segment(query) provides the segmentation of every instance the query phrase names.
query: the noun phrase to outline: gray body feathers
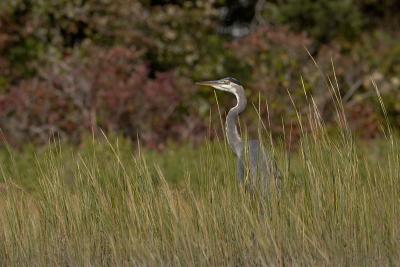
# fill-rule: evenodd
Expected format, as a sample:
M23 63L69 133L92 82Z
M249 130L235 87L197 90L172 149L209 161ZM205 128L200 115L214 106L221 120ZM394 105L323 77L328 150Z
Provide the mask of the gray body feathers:
M242 149L242 154L237 160L237 174L239 182L246 185L249 191L260 190L263 194L267 192L272 182L274 182L279 191L281 175L277 167L275 162L262 145L259 140L249 140L247 147ZM249 167L246 176L246 165L250 166ZM244 164L247 162L249 164Z

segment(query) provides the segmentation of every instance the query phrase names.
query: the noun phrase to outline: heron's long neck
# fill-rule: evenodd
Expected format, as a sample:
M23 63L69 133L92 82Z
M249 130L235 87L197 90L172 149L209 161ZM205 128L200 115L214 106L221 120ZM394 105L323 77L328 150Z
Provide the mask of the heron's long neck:
M228 113L226 119L226 126L225 124L226 130L227 140L229 145L236 155L236 156L241 157L242 151L243 146L242 141L239 135L236 123L238 116L246 107L247 101L242 87L236 89L235 95L237 100L236 106L231 109Z

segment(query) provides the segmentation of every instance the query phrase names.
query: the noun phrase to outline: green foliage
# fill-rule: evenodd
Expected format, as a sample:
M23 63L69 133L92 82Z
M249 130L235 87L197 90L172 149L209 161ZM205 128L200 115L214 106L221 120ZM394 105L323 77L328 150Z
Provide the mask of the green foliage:
M14 71L21 74L24 78L31 77L36 74L36 69L32 66L31 62L37 60L44 52L44 47L43 43L39 40L34 38L28 38L20 40L22 42L17 43L9 49L7 56L9 60L11 65L16 69Z
M150 58L155 66L156 70L166 70L179 66L179 71L181 75L193 77L198 75L197 68L204 68L203 58L207 53L206 59L212 59L214 62L206 62L213 68L218 68L219 65L218 58L221 54L223 39L215 34L216 20L216 13L208 0L197 4L187 4L182 7L171 5L161 8L153 8L151 18L143 23L143 32L149 40L147 50Z
M269 12L268 16L272 16L271 20L284 24L289 25L294 29L298 31L303 30L307 31L310 35L322 42L328 41L336 37L343 37L353 39L360 33L365 22L361 11L355 0L322 0L318 1L308 0L304 1L296 0L282 1L278 4L270 6L271 10Z
M320 42L325 43L335 39L355 40L362 32L368 32L372 29L379 28L388 28L397 29L399 25L398 15L399 7L395 0L380 1L376 0L361 1L357 0L321 0L317 1L309 0L304 1L300 0L286 0L282 1L272 1L264 11L264 16L267 21L274 23L286 25L297 31L305 31Z

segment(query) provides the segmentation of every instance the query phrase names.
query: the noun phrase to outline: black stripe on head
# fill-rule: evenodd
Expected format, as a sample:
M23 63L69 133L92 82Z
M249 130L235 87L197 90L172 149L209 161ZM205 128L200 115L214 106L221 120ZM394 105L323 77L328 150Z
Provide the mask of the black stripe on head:
M231 82L241 86L241 85L240 81L234 78L230 77L227 77L223 79L228 80Z

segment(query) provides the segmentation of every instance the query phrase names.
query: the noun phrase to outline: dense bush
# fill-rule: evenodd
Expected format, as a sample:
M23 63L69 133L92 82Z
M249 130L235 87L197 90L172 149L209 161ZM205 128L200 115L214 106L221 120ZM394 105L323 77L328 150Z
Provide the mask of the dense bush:
M260 105L260 114L263 121L270 120L273 134L280 134L283 126L294 127L297 116L288 92L302 115L307 115L308 107L304 93L313 96L323 118L327 123L336 121L335 108L331 97L329 79L335 84L336 79L352 129L365 137L376 137L383 117L370 80L375 79L387 106L388 114L394 125L400 125L399 89L400 57L399 35L397 31L367 30L369 26L395 25L395 13L380 10L377 1L284 1L278 5L274 0L263 6L257 1L249 1L247 9L254 5L262 8L265 24L253 24L248 35L235 39L227 35L217 34L233 17L224 16L221 7L233 1L174 1L173 5L164 1L99 1L61 0L53 1L7 0L0 3L0 126L6 140L15 144L28 141L43 143L55 135L78 142L85 133L92 130L116 131L134 139L138 137L148 146L161 148L166 141L200 140L204 137L209 114L209 101L213 101L213 94L194 86L194 81L227 76L238 77L244 84L251 104ZM242 117L248 125L255 125L258 115L252 111ZM219 99L224 113L233 100L224 97ZM316 67L305 48L309 50L320 66ZM392 1L385 1L384 6L396 9ZM238 18L238 22L245 23L245 18ZM335 66L335 78L333 74L332 62Z
M309 0L285 0L281 1L272 1L264 11L264 15L269 22L288 25L294 30L299 31L305 31L315 38L318 42L325 43L335 38L341 38L353 40L357 37L364 31L374 27L391 27L394 29L398 28L399 24L398 18L396 13L399 11L399 6L396 0L379 1L375 0L362 1L358 0L321 0L317 1Z
M193 141L205 132L195 108L189 106L194 103L190 99L194 92L193 85L186 80L178 77L172 72L155 73L153 80L149 78L150 69L146 63L140 61L141 51L119 47L108 50L91 48L91 54L84 62L79 55L73 55L60 61L49 63L49 67L40 70L40 75L34 78L26 80L11 88L9 93L0 98L0 125L8 140L13 143L20 143L24 141L34 140L44 143L52 136L68 137L77 142L87 130L100 128L107 131L116 131L132 138L140 137L145 144L157 148L168 138L172 138L176 141L189 138Z
M306 28L309 33L320 41L325 42L339 35L342 35L347 38L354 38L360 32L364 22L361 12L352 0L321 0L317 1L309 0L304 1L286 1L282 4L274 6L271 9L273 14L278 22L291 25L294 29L298 31Z

